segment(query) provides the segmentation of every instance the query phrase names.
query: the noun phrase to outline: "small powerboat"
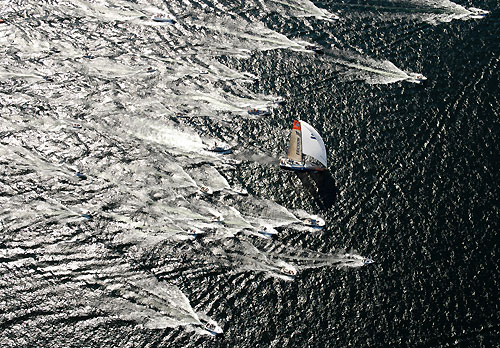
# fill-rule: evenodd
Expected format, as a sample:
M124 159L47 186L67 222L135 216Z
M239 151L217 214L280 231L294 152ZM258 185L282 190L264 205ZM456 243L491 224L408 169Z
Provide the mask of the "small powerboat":
M309 50L317 54L323 54L324 52L323 48L319 46L315 45L308 45L304 47L306 48L304 49Z
M333 13L328 13L328 15L324 16L325 19L331 21L335 21L340 19L341 18L337 15Z
M407 75L409 76L408 81L411 82L420 84L421 83L427 80L427 79L423 74L417 73L408 73Z
M295 278L295 277L297 274L297 273L296 269L292 267L286 266L287 267L282 267L280 270L281 273L290 277Z
M207 148L207 150L213 152L221 154L230 154L232 151L231 146L227 144L222 144L218 145L216 141L214 145Z
M224 160L224 163L228 165L233 166L239 165L243 162L240 160L239 160L231 158L228 158Z
M91 216L90 212L86 212L88 213L81 214L82 217L90 221L94 220L93 219L92 214Z
M201 237L207 234L207 232L203 230L201 230L197 228L192 228L187 231L187 232L189 235L194 237L197 238Z
M266 109L260 109L252 108L254 109L249 109L248 112L249 115L266 116L271 115L270 111Z
M214 217L209 221L213 223L217 223L221 224L225 221L224 220L223 216L216 216Z
M282 97L277 97L271 102L274 104L278 105L282 105L286 104L286 100Z
M278 233L274 228L265 226L261 226L258 230L257 232L262 236L265 238L274 238L277 234Z
M246 196L248 195L248 191L244 188L239 186L234 186L232 190L233 190L233 192L242 196Z
M311 217L303 220L303 224L309 227L320 229L324 228L325 224L324 220L318 217Z
M79 178L81 180L85 180L87 179L86 175L82 174L84 173L78 172L76 174L77 178Z
M370 264L375 262L374 260L367 258L363 258L363 260L362 260L364 264Z
M201 327L212 335L217 337L223 335L223 331L221 327L215 322L213 321L209 321L205 319L200 318Z
M484 18L489 12L490 11L488 11L473 7L466 9L472 13L471 18L478 19Z
M175 24L176 22L174 19L161 13L156 13L158 14L153 15L151 19L156 22L166 23Z
M202 186L200 189L201 193L202 193L206 195L211 195L213 194L213 190L206 186Z
M73 128L78 129L82 129L82 126L81 125L77 123L73 123L72 126Z

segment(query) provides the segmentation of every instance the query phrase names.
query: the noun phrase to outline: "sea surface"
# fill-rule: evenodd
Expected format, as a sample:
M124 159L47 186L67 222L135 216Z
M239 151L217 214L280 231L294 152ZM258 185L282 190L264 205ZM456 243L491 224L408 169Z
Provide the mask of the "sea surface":
M500 127L500 6L498 0L367 0L326 1L290 0L133 0L0 0L0 103L0 347L498 347L500 343L499 225ZM278 158L285 156L293 120L305 120L321 134L327 148L328 172L301 174L280 170ZM303 218L318 216L327 222L324 230L306 227ZM206 150L215 143L231 145L233 153L224 155ZM206 321L221 326L225 335L216 338L207 330ZM155 12L175 18L175 23L152 21ZM278 232L275 239L266 239L258 232L264 228ZM270 110L270 116L249 115L252 108ZM282 274L282 269L296 269L296 278ZM323 47L323 55L312 52L307 45ZM469 7L490 11L484 17ZM274 102L279 96L287 102L283 106ZM426 81L415 80L415 74L424 74Z

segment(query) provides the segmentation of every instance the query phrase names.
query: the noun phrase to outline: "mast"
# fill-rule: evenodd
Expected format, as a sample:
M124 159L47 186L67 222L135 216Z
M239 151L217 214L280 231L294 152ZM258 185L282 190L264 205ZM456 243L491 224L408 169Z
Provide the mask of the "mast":
M292 129L288 151L288 159L299 162L302 162L302 144L301 129L301 125L299 121L295 120Z

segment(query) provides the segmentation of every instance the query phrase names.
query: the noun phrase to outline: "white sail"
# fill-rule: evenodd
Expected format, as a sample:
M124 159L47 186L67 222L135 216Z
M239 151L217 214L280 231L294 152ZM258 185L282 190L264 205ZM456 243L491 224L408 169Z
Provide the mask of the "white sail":
M298 121L301 123L302 141L302 153L310 156L314 158L320 162L327 168L327 160L326 149L323 140L319 134L314 128L304 121Z

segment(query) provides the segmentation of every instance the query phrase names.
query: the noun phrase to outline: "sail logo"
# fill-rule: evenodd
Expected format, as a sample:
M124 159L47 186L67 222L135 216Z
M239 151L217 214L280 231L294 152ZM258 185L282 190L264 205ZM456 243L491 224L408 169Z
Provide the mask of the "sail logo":
M301 145L300 136L300 132L298 131L296 131L297 138L296 153L297 156L301 156L302 152Z

